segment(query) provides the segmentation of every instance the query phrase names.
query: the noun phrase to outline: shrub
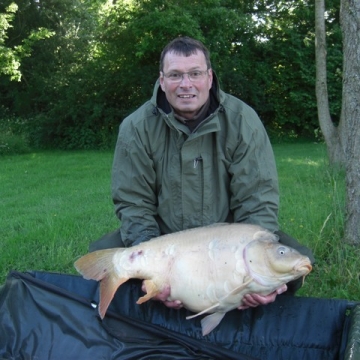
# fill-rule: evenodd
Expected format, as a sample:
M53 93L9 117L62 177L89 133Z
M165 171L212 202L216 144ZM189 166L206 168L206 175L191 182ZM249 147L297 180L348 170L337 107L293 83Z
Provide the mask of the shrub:
M3 112L2 116L0 118L0 155L4 155L21 154L29 152L31 150L29 144L28 136L26 134L26 120L7 115Z

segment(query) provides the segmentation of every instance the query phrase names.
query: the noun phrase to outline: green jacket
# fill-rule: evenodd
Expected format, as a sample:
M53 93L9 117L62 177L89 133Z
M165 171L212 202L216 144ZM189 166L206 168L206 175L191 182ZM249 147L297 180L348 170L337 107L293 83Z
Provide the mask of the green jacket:
M163 92L157 81L151 100L145 103L121 123L113 162L112 191L116 214L121 221L121 237L126 246L133 245L159 235L219 222L242 222L259 224L272 231L278 230L277 214L278 210L278 180L273 152L266 132L259 118L253 109L240 100L221 91L215 77L211 91L211 113L192 133L186 125L175 119Z

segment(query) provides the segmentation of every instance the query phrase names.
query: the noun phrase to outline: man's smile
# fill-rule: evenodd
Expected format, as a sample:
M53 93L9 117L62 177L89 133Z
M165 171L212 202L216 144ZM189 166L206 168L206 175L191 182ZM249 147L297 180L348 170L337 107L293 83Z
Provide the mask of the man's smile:
M194 97L196 96L192 94L189 94L185 95L178 95L178 97L186 99L189 99Z

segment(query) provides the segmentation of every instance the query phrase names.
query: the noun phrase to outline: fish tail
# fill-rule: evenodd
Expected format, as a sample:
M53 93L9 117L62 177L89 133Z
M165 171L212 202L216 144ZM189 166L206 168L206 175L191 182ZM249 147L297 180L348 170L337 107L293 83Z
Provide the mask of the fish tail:
M110 303L113 298L115 293L119 286L128 280L129 278L125 273L123 277L115 271L113 259L115 253L121 251L121 249L118 248L114 249L108 249L92 252L85 255L76 261L74 265L78 272L86 279L90 279L100 281L100 293L99 316L103 319Z

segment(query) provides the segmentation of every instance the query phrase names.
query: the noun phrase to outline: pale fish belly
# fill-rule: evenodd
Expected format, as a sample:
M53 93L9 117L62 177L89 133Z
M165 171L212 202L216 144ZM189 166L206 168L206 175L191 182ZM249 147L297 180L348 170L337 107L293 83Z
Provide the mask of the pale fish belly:
M217 311L228 311L240 305L241 299L245 292L239 293L229 296L233 290L243 284L246 277L246 269L243 257L243 251L246 244L226 242L216 238L203 244L197 250L178 252L175 257L170 270L169 279L171 286L171 299L181 300L186 308L194 312L202 311L216 304L219 304Z

